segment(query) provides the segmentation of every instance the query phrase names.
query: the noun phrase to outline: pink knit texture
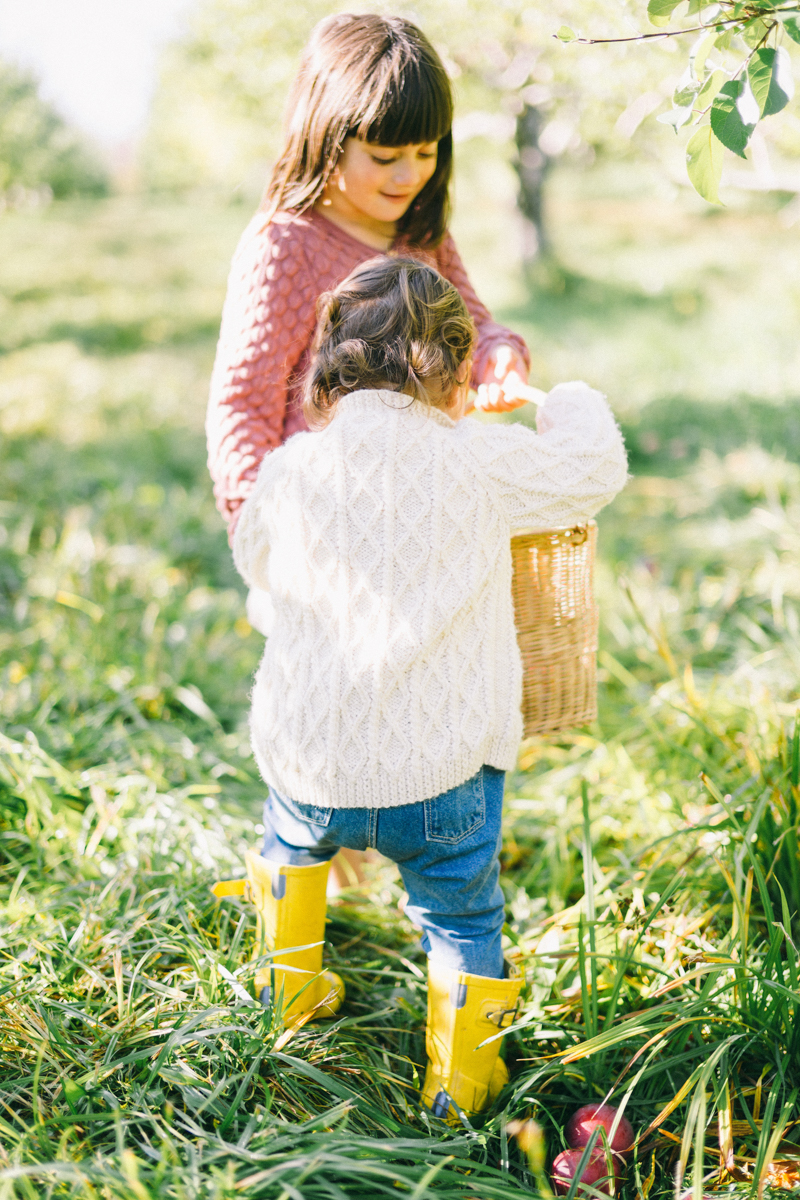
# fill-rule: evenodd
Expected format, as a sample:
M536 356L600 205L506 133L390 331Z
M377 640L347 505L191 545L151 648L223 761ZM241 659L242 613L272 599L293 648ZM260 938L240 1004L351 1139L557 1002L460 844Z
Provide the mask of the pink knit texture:
M318 296L338 285L358 265L380 253L356 239L319 214L311 211L301 214L279 213L265 227L263 214L257 213L243 234L232 263L212 379L206 426L210 467L217 505L233 532L240 506L253 488L263 456L294 433L307 428L302 412L302 380L308 364ZM457 287L474 319L478 334L472 381L475 387L483 381L491 352L501 344L509 344L529 363L528 352L522 338L496 323L476 295L450 234L435 250L428 252L397 242L392 249L430 263Z

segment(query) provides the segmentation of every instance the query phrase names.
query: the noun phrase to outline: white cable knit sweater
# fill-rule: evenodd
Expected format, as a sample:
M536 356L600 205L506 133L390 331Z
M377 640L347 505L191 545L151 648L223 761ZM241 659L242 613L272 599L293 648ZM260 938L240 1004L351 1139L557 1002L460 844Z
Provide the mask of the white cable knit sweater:
M510 536L519 527L567 527L589 519L621 489L627 476L623 441L603 396L580 382L556 386L538 411L538 434L520 424L483 424L469 417L456 422L444 413L392 391L359 391L343 398L325 430L298 433L264 459L254 491L244 504L234 541L235 564L248 584L270 592L275 617L252 693L251 732L255 756L265 781L295 801L325 807L386 807L422 801L462 783L484 765L512 769L521 737L521 668L512 610Z

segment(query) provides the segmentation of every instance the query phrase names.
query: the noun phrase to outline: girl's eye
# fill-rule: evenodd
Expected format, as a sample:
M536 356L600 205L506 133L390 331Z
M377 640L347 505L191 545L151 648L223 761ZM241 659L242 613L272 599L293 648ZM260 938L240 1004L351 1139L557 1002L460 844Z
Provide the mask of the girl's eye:
M393 156L389 158L381 158L374 154L370 156L377 165L389 165L398 161L398 156ZM419 151L417 155L420 159L431 159L436 157L438 151L427 152Z

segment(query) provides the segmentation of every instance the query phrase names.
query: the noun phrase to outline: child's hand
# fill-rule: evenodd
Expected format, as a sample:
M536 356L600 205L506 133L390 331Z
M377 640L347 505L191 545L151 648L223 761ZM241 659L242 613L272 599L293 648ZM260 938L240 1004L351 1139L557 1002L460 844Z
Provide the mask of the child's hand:
M509 411L522 405L532 399L536 399L537 389L530 389L527 384L527 368L523 359L508 345L500 345L490 356L484 378L477 390L477 396L474 403L475 408L488 412L498 412Z

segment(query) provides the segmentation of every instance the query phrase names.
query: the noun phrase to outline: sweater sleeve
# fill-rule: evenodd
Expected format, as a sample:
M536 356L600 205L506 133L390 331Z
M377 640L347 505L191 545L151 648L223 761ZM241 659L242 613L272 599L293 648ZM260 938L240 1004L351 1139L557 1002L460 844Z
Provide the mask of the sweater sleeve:
M248 587L269 591L267 570L269 555L269 535L268 516L276 482L284 467L285 449L279 449L265 457L258 472L257 478L248 496L239 509L232 539L233 556L236 568Z
M501 345L508 345L518 353L530 368L530 357L526 344L522 338L507 328L495 322L488 310L479 299L470 281L452 236L448 233L436 251L436 263L439 270L459 291L475 323L477 331L477 342L473 362L472 385L475 389L483 382L491 353Z
M587 521L620 491L627 480L627 460L622 436L604 396L583 382L563 383L552 389L537 414L537 433L520 423L483 425L469 417L472 445L503 507L511 528L565 528Z
M314 333L316 295L308 268L301 229L289 223L272 223L262 230L257 217L245 231L233 259L212 378L206 425L209 467L218 508L232 527L238 509L252 488L264 455L282 443L291 377Z

